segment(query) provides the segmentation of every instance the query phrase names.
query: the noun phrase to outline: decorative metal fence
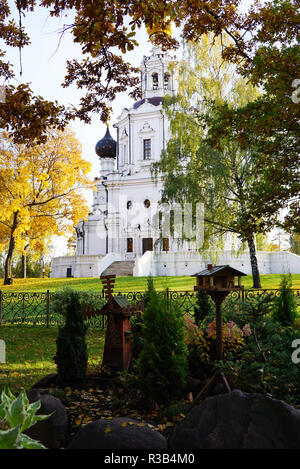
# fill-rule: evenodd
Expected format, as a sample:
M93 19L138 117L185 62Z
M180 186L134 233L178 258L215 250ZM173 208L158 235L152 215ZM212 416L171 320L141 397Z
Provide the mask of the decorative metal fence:
M43 325L47 327L53 326L62 325L64 321L63 317L52 310L52 293L48 290L45 292L8 292L0 290L0 324ZM192 291L174 291L168 289L164 292L159 293L167 296L170 301L175 301L179 306L184 314L193 314L198 292ZM249 299L266 296L271 300L279 295L279 289L252 289L250 290L237 290L230 293L229 297L237 301L245 301ZM143 299L145 292L115 292L114 295L124 295L130 303L135 303ZM106 316L99 316L87 320L90 327L97 327L104 328L106 324ZM300 298L300 289L293 289L294 295ZM104 298L104 291L99 292L99 300Z

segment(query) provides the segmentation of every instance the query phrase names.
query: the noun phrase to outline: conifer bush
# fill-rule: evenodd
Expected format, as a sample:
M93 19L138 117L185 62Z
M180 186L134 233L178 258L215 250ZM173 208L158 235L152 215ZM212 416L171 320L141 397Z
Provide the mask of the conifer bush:
M297 315L297 302L292 290L292 279L290 274L284 274L281 276L280 289L280 293L279 297L275 298L273 306L272 315L273 319L277 321L284 326L290 326L294 325Z
M214 313L214 306L212 301L210 297L206 291L199 290L197 293L197 301L194 308L194 316L196 325L199 326L206 318Z
M84 322L83 312L80 304L78 292L69 289L64 296L64 307L65 325L59 328L59 334L56 342L57 346L55 361L57 368L59 382L64 385L82 384L86 378L88 357L86 339L87 326Z
M177 397L184 388L187 371L187 352L185 342L184 323L184 319L179 307L175 303L168 300L167 295L163 295L156 292L154 288L152 279L149 279L143 318L143 347L139 357L137 365L138 377L138 382L144 398L148 403L152 403L164 404Z

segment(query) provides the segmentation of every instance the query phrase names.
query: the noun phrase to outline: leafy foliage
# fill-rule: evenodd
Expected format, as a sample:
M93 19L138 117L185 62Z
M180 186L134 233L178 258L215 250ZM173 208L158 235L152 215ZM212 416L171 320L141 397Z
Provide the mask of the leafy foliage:
M9 389L6 394L3 390L1 395L0 412L0 449L45 449L45 447L37 441L22 433L35 424L36 422L48 419L52 415L35 415L41 406L40 400L30 404L24 389L16 399Z
M270 317L265 316L254 320L249 318L250 325L252 333L247 339L245 348L242 355L238 357L231 355L228 357L227 361L219 365L227 376L233 380L235 387L241 389L246 392L254 392L263 393L275 398L282 399L294 405L299 405L300 378L299 369L299 365L294 364L291 359L291 345L294 340L300 338L299 332L290 327L284 327Z
M190 373L194 376L202 379L208 377L209 374L214 366L214 363L216 359L216 325L214 320L205 327L205 322L200 323L199 326L195 324L194 319L187 316L185 316L186 326L186 341L188 349L188 361ZM225 360L233 354L235 356L239 356L244 349L245 341L246 329L242 330L232 321L223 325L223 355Z
M143 347L138 360L138 380L139 386L146 400L150 402L165 403L178 394L184 388L187 369L186 354L186 348L184 340L184 322L182 314L177 305L167 300L166 295L160 295L154 289L152 280L148 280L147 300L143 317Z
M83 312L91 310L99 310L105 304L106 300L100 297L99 292L91 290L76 290L68 286L54 292L52 296L51 308L54 314L58 314L66 316L72 292L76 293Z
M87 326L84 322L83 314L79 299L79 293L71 290L64 294L64 305L65 325L59 329L57 341L57 349L55 359L57 366L58 377L60 382L64 385L71 385L83 383L86 377L88 356L87 353L87 347L85 338L87 330Z

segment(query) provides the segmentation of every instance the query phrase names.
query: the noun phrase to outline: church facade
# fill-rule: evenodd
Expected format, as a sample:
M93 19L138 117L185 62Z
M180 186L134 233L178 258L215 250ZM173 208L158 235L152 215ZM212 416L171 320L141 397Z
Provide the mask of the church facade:
M100 160L100 174L95 180L92 209L86 221L81 221L76 227L76 255L53 258L51 273L51 277L94 277L106 273L141 276L154 275L190 275L202 269L211 259L202 257L192 241L179 242L171 236L168 230L162 230L159 215L163 183L159 176L155 182L151 174L151 165L160 159L161 152L165 149L169 136L169 124L163 110L163 99L165 95L173 96L176 92L176 78L171 64L176 58L154 46L149 57L144 56L141 67L141 78L142 98L131 107L123 109L114 127L117 139L114 140L108 127L105 135L96 145L95 150ZM280 273L285 270L294 273L300 273L299 257L289 253L258 253L258 260L261 273ZM252 273L248 253L236 257L229 250L219 254L218 263L230 265L248 274Z

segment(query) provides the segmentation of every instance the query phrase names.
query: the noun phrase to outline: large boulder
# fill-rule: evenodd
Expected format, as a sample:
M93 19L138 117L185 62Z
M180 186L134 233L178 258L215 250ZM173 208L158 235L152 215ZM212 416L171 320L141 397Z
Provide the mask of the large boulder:
M46 376L42 378L33 385L32 388L38 389L43 388L47 388L58 383L58 374L56 373L51 373L53 374L46 375Z
M89 423L78 432L68 448L71 449L110 449L114 450L121 449L167 449L167 440L163 435L144 424L136 420L121 417L112 419L102 419Z
M247 393L236 390L230 393L207 398L191 410L186 418L174 431L169 440L169 449L175 449L289 449L300 448L300 411L280 400L273 399L261 394Z
M57 449L66 443L70 431L70 427L67 412L64 406L59 399L51 395L45 390L32 389L26 393L30 403L36 402L37 400L41 400L41 406L37 414L44 415L52 414L50 418L44 421L37 422L35 425L26 430L26 434L32 438L41 442L46 448L53 449Z

